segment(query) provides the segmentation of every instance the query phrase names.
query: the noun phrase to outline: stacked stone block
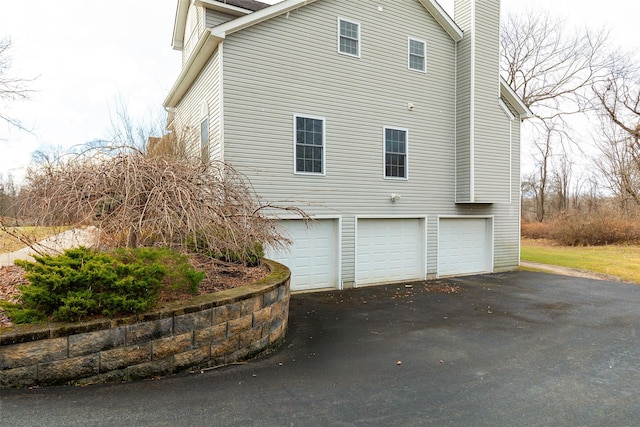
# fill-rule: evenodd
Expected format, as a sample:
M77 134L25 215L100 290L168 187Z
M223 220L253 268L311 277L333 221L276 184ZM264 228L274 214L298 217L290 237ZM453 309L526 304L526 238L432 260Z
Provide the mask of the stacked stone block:
M290 272L284 265L265 260L271 269L269 276L253 284L172 304L157 311L139 316L108 320L99 320L74 324L54 324L43 326L21 326L0 330L0 388L38 386L60 384L85 384L133 380L163 376L182 371L216 366L249 359L276 347L284 338L287 326L290 294L289 287Z

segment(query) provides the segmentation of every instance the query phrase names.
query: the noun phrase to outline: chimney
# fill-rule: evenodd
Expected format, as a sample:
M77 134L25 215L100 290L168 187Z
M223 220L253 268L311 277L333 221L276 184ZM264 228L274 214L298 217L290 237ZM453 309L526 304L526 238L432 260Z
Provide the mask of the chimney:
M510 166L510 141L502 141L503 137L496 119L504 117L499 107L500 87L499 71L500 0L454 0L454 20L464 32L463 39L457 43L457 118L456 153L456 203L490 203L508 201L510 196L508 181L501 172L506 172L508 177ZM496 182L499 176L504 183ZM497 151L499 159L495 158ZM507 144L503 148L500 144Z

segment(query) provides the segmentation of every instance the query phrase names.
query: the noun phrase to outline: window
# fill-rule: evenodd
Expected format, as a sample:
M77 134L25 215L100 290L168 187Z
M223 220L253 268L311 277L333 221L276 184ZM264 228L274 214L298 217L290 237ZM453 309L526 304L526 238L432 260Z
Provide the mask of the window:
M384 127L384 144L385 170L384 174L385 178L399 178L408 179L407 160L408 144L407 138L409 133L405 130Z
M411 70L426 72L426 42L412 38L408 38L408 68Z
M209 161L209 121L207 117L201 121L200 128L200 141L201 157L203 161Z
M324 147L325 143L324 136L324 119L306 117L298 116L294 116L295 136L295 173L324 174Z
M339 18L338 21L338 30L339 34L338 43L338 49L339 53L357 57L360 57L360 25L359 23Z

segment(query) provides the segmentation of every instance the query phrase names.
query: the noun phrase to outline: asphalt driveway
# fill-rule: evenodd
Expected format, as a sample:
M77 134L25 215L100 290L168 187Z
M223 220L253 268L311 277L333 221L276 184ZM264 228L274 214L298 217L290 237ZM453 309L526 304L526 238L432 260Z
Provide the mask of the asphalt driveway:
M286 343L279 351L246 364L139 383L1 391L0 424L4 426L360 426L638 426L640 414L640 286L529 272L515 272L421 283L364 288L355 290L294 295L291 302L289 331Z

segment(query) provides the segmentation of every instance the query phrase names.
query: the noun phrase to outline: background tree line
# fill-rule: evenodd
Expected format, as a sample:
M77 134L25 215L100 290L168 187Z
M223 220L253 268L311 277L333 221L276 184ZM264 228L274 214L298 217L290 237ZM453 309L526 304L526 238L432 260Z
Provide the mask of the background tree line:
M511 16L503 23L501 37L501 61L502 75L533 112L534 117L523 126L523 141L531 146L531 155L523 149L523 160L532 167L522 172L522 201L523 231L537 237L572 236L563 243L606 243L614 241L640 239L640 151L640 60L635 52L624 52L609 43L607 31L574 30L549 15L530 12L526 15ZM531 226L529 222L545 223Z

